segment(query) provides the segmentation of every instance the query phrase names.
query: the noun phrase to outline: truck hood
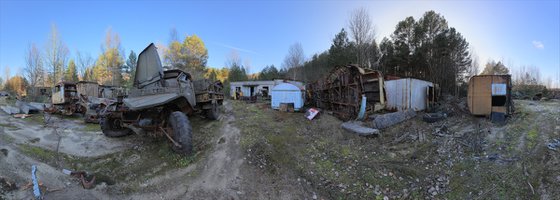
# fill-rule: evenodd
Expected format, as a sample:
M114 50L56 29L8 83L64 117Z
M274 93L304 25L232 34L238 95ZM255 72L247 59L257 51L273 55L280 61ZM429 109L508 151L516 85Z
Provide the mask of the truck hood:
M152 95L137 97L127 98L123 99L123 103L131 110L140 110L152 107L157 106L163 105L172 101L180 97L180 95L176 93L169 93L165 94L160 94Z
M155 45L152 43L142 51L139 55L137 63L135 76L134 81L134 86L137 88L142 88L145 86L162 79L163 75L163 69L162 64Z

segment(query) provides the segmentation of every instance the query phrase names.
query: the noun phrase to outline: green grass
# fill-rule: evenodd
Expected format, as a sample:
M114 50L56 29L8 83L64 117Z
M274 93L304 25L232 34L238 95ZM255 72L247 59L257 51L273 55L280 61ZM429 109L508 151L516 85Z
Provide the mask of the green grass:
M41 114L33 114L29 117L23 118L24 121L28 121L31 122L35 124L44 124L44 116Z
M54 166L56 162L56 156L57 156L56 152L28 144L20 144L19 147L22 153L26 154L32 157L48 164Z
M278 174L286 170L294 171L298 175L319 185L327 179L334 188L318 188L332 199L374 199L378 197L370 188L366 188L365 183L372 185L380 185L384 188L406 188L409 177L416 177L423 174L416 166L405 166L400 162L403 158L398 156L391 158L384 154L373 155L371 151L378 151L379 146L375 143L375 139L365 138L353 135L344 136L340 134L339 122L331 116L324 115L313 121L306 120L302 113L287 113L263 108L259 105L233 101L234 112L236 117L235 125L241 130L241 145L245 150L252 149L248 154L257 161L262 158L271 163L268 170L271 174ZM390 169L395 176L386 176L379 178L381 169ZM340 184L345 185L344 192L337 186ZM432 145L426 145L426 148L431 150ZM369 150L361 149L368 145ZM405 180L397 180L400 176ZM369 156L368 160L363 158Z
M0 123L0 127L2 127L12 129L17 129L19 128L11 124L8 124Z
M428 197L426 193L435 178L444 175L449 178L448 192L438 195L434 198L461 199L537 199L542 182L556 183L555 177L549 174L560 174L560 169L550 162L550 155L539 140L540 134L544 134L546 128L539 127L535 121L539 114L518 105L516 114L511 117L505 126L496 126L476 121L483 120L465 115L467 120L450 120L449 128L455 125L460 128L471 123L480 123L484 127L476 135L460 138L438 138L430 135L434 128L416 118L384 130L381 136L373 138L366 138L340 132L339 122L331 120L332 116L324 113L317 119L310 121L304 119L302 113L285 113L263 108L258 104L247 104L242 102L232 101L236 118L233 124L241 130L241 145L254 160L264 159L279 170L268 170L274 174L280 172L284 169L294 171L296 175L311 181L323 195L331 199L375 199L407 189L410 199L423 199ZM406 132L420 131L426 133L427 140L422 142L417 140L391 144L394 139ZM457 143L441 153L441 147L455 140L469 141L480 139L484 140L479 150ZM381 191L381 195L377 195L368 188L364 188L365 183L372 185L379 185L382 189L387 188L392 192ZM486 136L489 130L501 131L498 137L489 141ZM486 155L497 153L502 158L495 160L488 160ZM537 195L533 195L527 183L533 186ZM338 184L346 185L345 191L341 192ZM384 176L390 172L394 176Z
M0 139L3 141L7 143L13 143L15 140L16 139L12 137L3 132L1 133L0 134Z
M101 131L100 126L99 124L91 123L86 123L84 128L83 131L92 132L96 132Z
M538 132L537 128L534 128L527 132L526 139L527 149L530 149L534 148L537 143L538 137Z

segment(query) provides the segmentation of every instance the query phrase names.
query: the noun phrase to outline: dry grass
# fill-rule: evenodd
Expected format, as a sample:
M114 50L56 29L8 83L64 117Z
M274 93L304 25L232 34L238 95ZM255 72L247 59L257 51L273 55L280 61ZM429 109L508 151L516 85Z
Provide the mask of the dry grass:
M248 156L257 166L262 166L272 173L281 173L285 170L294 171L300 176L308 180L327 196L333 199L374 199L386 196L393 198L504 199L532 199L557 193L560 188L557 181L549 174L559 174L558 154L553 154L545 148L544 135L550 135L550 124L555 124L556 117L525 108L524 102L517 105L518 113L503 127L495 126L483 118L477 118L464 113L457 113L451 118L432 124L425 123L418 117L382 131L381 137L365 138L348 133L338 128L342 122L330 115L322 113L320 117L312 121L305 119L302 113L285 113L269 109L261 104L249 104L233 101L234 111L236 118L235 125L239 127L242 133L241 144L247 150ZM435 197L426 192L437 183L437 179L442 177L447 181ZM432 135L435 129L443 125L449 127L451 137L440 137ZM425 141L418 140L418 135L424 135ZM478 144L477 149L466 145ZM535 194L529 187L529 183L533 186ZM501 132L489 135L489 131ZM546 192L538 189L546 187ZM497 155L497 160L491 157Z

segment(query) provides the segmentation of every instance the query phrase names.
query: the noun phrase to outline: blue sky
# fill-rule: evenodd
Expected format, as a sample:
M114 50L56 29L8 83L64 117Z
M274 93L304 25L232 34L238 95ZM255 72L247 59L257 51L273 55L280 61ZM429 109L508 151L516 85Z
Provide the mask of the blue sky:
M107 0L91 1L12 1L0 0L0 74L5 74L3 67L10 66L12 75L23 72L25 50L30 43L36 43L39 47L44 48L50 31L51 24L56 24L63 39L71 51L71 57L75 57L77 50L90 54L94 58L99 55L102 42L109 27L120 36L122 46L127 54L132 50L138 53L151 42L164 44L168 44L170 28L176 27L180 37L192 34L198 35L205 43L209 52L208 65L212 67L222 67L231 51L236 50L245 63L250 64L250 73L259 72L264 66L272 64L280 67L289 46L296 42L300 42L308 58L329 48L334 35L347 26L349 16L352 10L362 7L368 9L376 29L378 41L392 33L397 22L408 16L412 16L417 19L426 11L433 10L443 15L450 25L462 33L480 58L482 66L488 59L501 60L508 66L518 67L523 65L539 67L544 78L550 77L555 80L560 76L560 1L420 1L231 1L111 1Z

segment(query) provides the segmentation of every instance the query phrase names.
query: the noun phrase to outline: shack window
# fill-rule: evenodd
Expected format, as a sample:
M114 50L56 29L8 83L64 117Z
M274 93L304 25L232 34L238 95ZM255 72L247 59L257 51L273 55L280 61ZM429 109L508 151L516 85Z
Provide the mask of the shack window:
M506 96L492 96L492 106L505 106L506 104L506 98L507 100Z

